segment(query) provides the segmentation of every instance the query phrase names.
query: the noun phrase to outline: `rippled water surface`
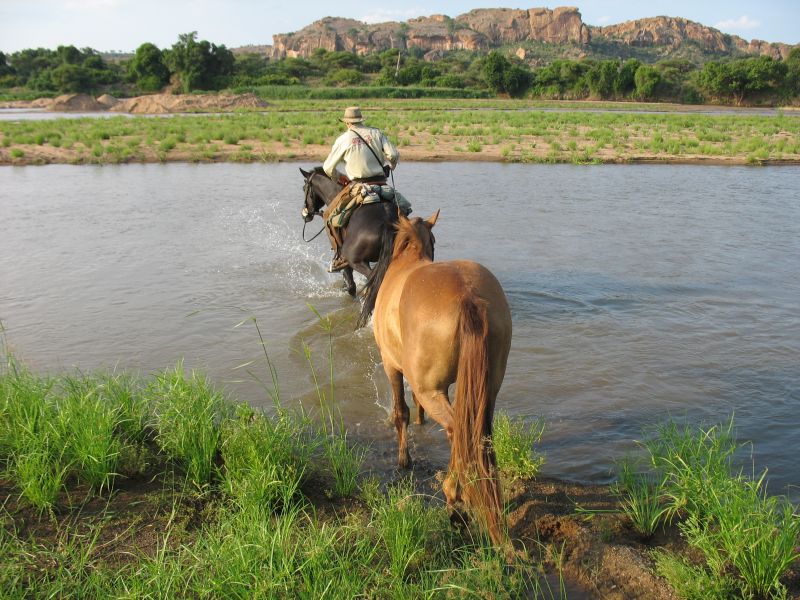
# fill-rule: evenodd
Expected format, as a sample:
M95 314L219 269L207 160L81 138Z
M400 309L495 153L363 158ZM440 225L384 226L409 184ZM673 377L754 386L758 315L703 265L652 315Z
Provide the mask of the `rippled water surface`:
M754 442L756 470L769 465L773 492L800 483L800 466L795 459L800 403L800 168L455 164L402 164L396 182L421 216L443 209L437 227L437 260L470 257L495 271L509 296L514 322L513 346L498 408L520 416L546 418L546 474L589 481L608 481L614 460L633 450L643 428L671 417L711 424L735 415L740 438ZM302 344L308 344L320 379L326 379L328 342L308 304L332 318L336 376L335 400L355 436L372 441L376 465L392 463L395 436L386 419L390 395L370 331L352 331L357 307L344 293L339 277L324 272L329 253L323 235L309 245L300 241L301 176L296 165L164 165L0 167L0 315L12 350L38 371L116 367L151 373L178 361L204 370L233 396L268 406L267 394L255 378L269 379L253 316L279 374L282 400L314 406L317 396ZM449 451L442 433L433 424L412 428L412 455L439 469Z

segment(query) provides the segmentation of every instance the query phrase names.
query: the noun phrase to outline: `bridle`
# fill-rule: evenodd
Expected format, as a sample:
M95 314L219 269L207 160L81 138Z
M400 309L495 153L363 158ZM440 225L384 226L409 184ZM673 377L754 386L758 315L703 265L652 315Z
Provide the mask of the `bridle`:
M304 220L304 223L301 236L304 242L308 243L312 241L322 233L325 229L325 223L317 233L310 238L306 240L305 233L306 226L313 218L317 214L322 215L321 211L315 208L312 196L313 193L312 182L313 177L318 173L312 172L306 180L304 187L304 207L301 213Z

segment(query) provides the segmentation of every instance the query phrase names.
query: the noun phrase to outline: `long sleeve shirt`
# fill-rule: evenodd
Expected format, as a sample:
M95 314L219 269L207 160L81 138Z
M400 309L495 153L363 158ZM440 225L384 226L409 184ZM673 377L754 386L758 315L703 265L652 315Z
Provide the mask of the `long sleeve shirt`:
M348 130L337 138L323 166L324 171L332 178L339 165L344 162L344 171L349 179L360 179L379 176L383 176L383 164L379 164L373 153L352 130ZM358 132L370 146L378 156L383 156L384 160L394 169L399 159L399 152L392 142L379 129L356 125Z

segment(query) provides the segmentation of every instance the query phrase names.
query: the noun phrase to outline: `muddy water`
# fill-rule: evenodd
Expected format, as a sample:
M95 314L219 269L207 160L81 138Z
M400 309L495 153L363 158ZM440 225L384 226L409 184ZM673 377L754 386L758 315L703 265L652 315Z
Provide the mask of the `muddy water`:
M436 260L461 257L482 261L496 273L509 296L514 322L513 347L498 407L513 414L546 419L546 474L595 482L609 480L614 460L634 450L642 428L670 417L711 424L735 413L740 438L753 441L755 468L769 467L773 492L800 483L800 467L795 459L800 401L800 169L738 167L454 164L403 164L396 183L424 216L441 206ZM304 344L320 381L326 383L328 339L308 305L331 317L336 376L335 401L354 435L371 442L375 468L390 468L395 438L387 420L389 393L370 331L352 331L357 308L344 293L339 278L324 271L329 254L323 235L309 245L300 241L301 178L296 165L162 165L7 167L0 169L0 315L11 349L36 370L118 368L150 373L183 359L185 366L203 369L232 395L259 405L270 406L268 373L255 324L260 328L279 377L281 401L315 407L318 397ZM448 447L436 425L412 429L412 454L431 470L444 465Z

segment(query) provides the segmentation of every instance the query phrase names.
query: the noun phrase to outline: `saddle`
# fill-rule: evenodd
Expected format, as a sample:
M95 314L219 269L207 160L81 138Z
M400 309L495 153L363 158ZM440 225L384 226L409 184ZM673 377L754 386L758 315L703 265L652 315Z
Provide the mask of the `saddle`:
M352 182L342 190L337 198L331 203L334 207L327 218L327 224L334 228L342 228L346 227L352 214L358 206L382 202L394 202L406 216L411 212L411 205L403 196L384 181L375 183L356 181Z

